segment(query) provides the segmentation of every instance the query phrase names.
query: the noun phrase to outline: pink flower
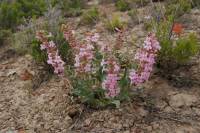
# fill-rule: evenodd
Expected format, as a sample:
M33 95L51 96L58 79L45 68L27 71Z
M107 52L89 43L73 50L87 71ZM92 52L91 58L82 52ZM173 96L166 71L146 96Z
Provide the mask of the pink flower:
M88 35L85 40L88 42L97 43L98 42L100 37L98 33L94 33L93 35Z
M103 71L107 72L105 73L107 74L105 79L102 84L102 88L106 90L106 96L109 97L113 97L117 96L120 92L120 88L118 86L119 75L120 68L116 61L110 58L111 59L109 59L106 61L103 60L101 64L103 65Z
M156 35L150 34L146 39L144 42L143 47L137 51L135 55L135 59L139 62L140 66L139 65L138 71L134 70L131 71L129 75L130 81L131 79L131 84L133 84L137 85L142 83L148 80L150 76L151 71L152 73L154 62L155 64L155 59L157 55L157 53L161 48L158 41L157 40L155 36Z
M94 48L91 44L87 43L87 44L79 46L80 47L76 49L78 50L76 55L75 56L75 62L74 66L75 66L77 72L91 72L92 70L92 62L94 57L93 53L94 55Z
M120 91L119 87L118 86L118 82L119 78L117 74L108 74L106 77L106 78L102 84L102 88L106 89L106 96L109 97L114 97L118 95Z
M52 34L50 33L48 34L43 31L39 31L38 33L37 31L36 38L43 43L40 45L40 49L42 50L46 50L48 55L48 58L47 63L53 67L54 69L54 73L58 74L59 76L63 76L64 74L64 63L65 65L64 60L63 62L60 56L59 57L58 51L54 42L52 41L48 41L48 38L52 36Z
M41 44L40 47L41 50L44 50L48 47L44 44Z

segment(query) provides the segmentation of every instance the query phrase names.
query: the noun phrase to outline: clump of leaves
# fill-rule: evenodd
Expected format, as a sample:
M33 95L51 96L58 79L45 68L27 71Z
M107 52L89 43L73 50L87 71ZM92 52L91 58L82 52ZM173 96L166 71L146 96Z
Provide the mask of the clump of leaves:
M40 44L41 46L40 42L35 39L32 41L31 48L32 52L31 53L32 57L38 62L41 62L46 64L47 59L47 55L46 52L45 52L40 49Z
M60 55L63 60L64 61L68 63L66 64L72 65L73 63L72 54L73 52L70 47L68 43L63 36L62 32L60 31L61 32L57 33L57 36L56 34L54 41L55 39L56 44L58 44L59 55Z
M99 18L99 13L98 8L95 7L95 8L90 9L84 12L81 20L81 23L88 24L92 24L96 23L96 22Z
M109 18L105 21L105 25L107 29L111 31L115 31L116 28L121 29L123 29L125 25L125 22L120 19L119 15L116 14L114 15L110 18Z
M125 11L130 10L130 7L128 2L124 0L118 0L115 5L117 8L117 9L121 11Z
M100 85L99 87L98 84L102 82L105 77L103 76L106 76L102 73L102 69L101 67L97 74L92 75L92 77L88 75L89 76L83 76L85 77L81 80L80 76L79 78L75 76L71 76L76 74L73 73L73 70L69 70L68 76L69 74L71 79L73 88L74 88L73 93L74 95L79 97L81 102L91 107L96 109L108 107L109 106L118 108L119 107L121 102L127 100L125 101L130 100L130 94L128 93L130 88L126 86L128 86L129 82L127 74L127 72L126 70L122 78L119 82L119 86L122 88L120 93L117 97L111 98L105 96L105 94L106 90L102 89ZM95 84L97 85L94 85Z

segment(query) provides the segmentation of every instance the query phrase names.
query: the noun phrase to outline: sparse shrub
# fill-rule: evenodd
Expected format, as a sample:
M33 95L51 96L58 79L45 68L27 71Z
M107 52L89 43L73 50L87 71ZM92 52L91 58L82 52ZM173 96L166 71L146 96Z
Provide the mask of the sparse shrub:
M19 9L20 5L17 3L11 3L3 2L1 3L0 4L0 28L5 29L16 29L16 26L22 21L21 19L22 13Z
M7 39L7 38L11 36L11 31L9 30L1 30L0 28L0 46L2 46L5 42Z
M147 0L127 0L130 5L135 5L132 7L142 7L146 5L151 1Z
M195 34L193 33L192 33L187 37L183 37L173 38L173 36L170 40L168 39L164 39L160 41L162 48L159 55L159 66L165 70L167 71L169 70L177 67L188 62L191 57L195 56L198 52L199 50L197 38Z
M156 27L157 27L157 36L160 42L160 44L162 48L159 54L159 66L164 69L162 70L167 70L167 71L171 69L172 70L177 67L183 64L188 62L191 57L195 56L199 50L198 45L198 41L195 35L195 34L192 33L188 36L182 36L183 30L184 30L182 25L177 23L174 23L174 21L173 17L169 17L168 20L164 20L160 21Z
M176 7L177 9L175 12L168 14L168 12L167 12L163 14L162 9L158 10L156 10L155 16L150 16L150 20L148 22L149 29L156 31L156 35L159 41L162 48L160 52L159 51L158 62L157 62L159 69L160 67L162 71L167 72L171 72L175 69L184 64L187 64L191 58L197 54L199 50L198 41L196 35L193 33L186 35L183 34L184 30L184 26L180 23L176 22L176 18L180 15L175 13L177 12L179 7ZM185 11L191 8L188 8L180 7ZM187 1L182 0L185 2ZM189 7L187 6L186 6L184 7Z
M192 0L192 6L194 7L198 7L199 9L200 5L200 1L198 0Z
M55 0L54 3L57 3L62 10L65 16L78 16L82 14L82 10L81 10L84 6L85 2L84 4L84 0L61 0L63 1L59 0Z
M137 24L140 23L140 19L138 15L138 11L135 9L131 9L133 10L128 11L128 14L131 18L132 22Z
M118 10L123 11L131 10L130 9L129 3L125 0L117 0L116 4L115 4Z
M166 5L166 14L168 15L175 14L176 16L180 16L184 14L185 12L189 12L191 10L192 6L192 1L190 0L177 0L171 1L171 0L167 2Z
M92 24L96 23L97 20L98 22L99 16L99 12L97 8L94 8L90 9L84 12L82 18L81 19L81 23L86 24Z
M196 55L199 49L197 37L194 33L193 33L189 34L189 36L185 37L183 37L179 38L176 42L176 45L173 52L174 54L175 59L179 61L177 62L183 63L188 61L192 57Z
M58 37L60 33L59 30L60 23L62 23L63 19L60 10L56 8L48 8L50 9L46 12L45 12L43 17L38 19L31 19L22 25L19 26L19 31L13 34L12 40L12 44L13 46L17 51L17 52L22 54L26 53L30 53L31 51L30 47L31 47L32 42L33 38L35 38L36 31L43 29L48 31L52 33L53 34L55 39L54 39L56 44L60 44L62 39L61 38L62 37ZM55 38L59 38L60 39L57 39Z
M45 1L41 0L28 1L26 0L20 0L16 1L10 2L3 1L5 2L0 3L0 27L4 29L9 29L16 30L16 26L22 23L24 18L31 18L34 16L39 16L43 15L43 14L46 10L47 9L47 5Z
M114 15L110 18L109 17L106 21L105 19L105 25L107 29L111 31L115 31L117 27L119 29L120 29L124 28L125 24L125 22L124 22L120 19L119 15L116 14Z
M22 14L22 16L26 18L30 18L34 16L37 17L43 15L44 13L47 9L47 5L46 1L42 0L26 1L28 0L18 0L17 3L18 4L20 5L19 10L21 10Z

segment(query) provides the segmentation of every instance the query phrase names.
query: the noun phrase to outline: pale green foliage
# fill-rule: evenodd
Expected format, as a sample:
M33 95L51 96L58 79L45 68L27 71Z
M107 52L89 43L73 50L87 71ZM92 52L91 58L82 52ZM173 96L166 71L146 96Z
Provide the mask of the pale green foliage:
M169 14L174 14L178 16L182 15L186 12L189 12L191 10L192 6L192 1L190 0L169 0L166 4L166 14L171 15Z
M197 7L200 8L200 1L198 0L192 0L192 5L193 7Z
M176 60L181 63L183 62L183 63L188 61L190 58L191 57L196 55L199 49L198 45L198 41L196 35L193 33L191 33L188 37L184 37L179 39L176 41L176 45L173 50L173 55L175 59Z
M81 23L86 24L92 24L96 23L97 20L98 22L99 17L99 13L98 8L94 7L95 8L92 8L84 12L83 15L81 19Z
M159 54L159 66L163 67L165 69L169 69L187 62L191 59L191 57L195 56L198 52L199 51L198 42L196 35L193 33L192 33L187 36L183 36L179 37L176 39L172 36L172 30L171 32L172 24L172 20L170 21L165 21L161 23L157 26L157 37L159 38L160 44L162 48Z
M140 15L139 17L137 9L133 9L129 11L128 10L128 14L131 18L134 24L135 23L137 23L135 24L140 23L140 17L139 19Z
M109 18L105 21L105 25L107 29L111 31L115 31L116 28L122 29L125 25L126 23L120 19L119 15L115 14L110 18Z
M84 0L54 0L54 4L56 5L57 4L62 10L65 16L78 16L82 14L82 7L83 9L85 2L84 4Z
M0 28L0 48L2 44L3 45L7 39L9 36L10 38L11 32L10 30L1 30Z
M116 4L115 4L118 10L123 11L131 10L130 9L129 3L125 0L117 0Z

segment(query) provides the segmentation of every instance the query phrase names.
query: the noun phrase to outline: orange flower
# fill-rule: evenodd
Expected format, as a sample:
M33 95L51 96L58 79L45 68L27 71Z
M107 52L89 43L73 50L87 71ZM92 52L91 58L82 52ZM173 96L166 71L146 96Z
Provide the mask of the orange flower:
M176 23L173 25L173 29L172 30L175 34L180 35L182 33L183 29L183 28L182 24Z

